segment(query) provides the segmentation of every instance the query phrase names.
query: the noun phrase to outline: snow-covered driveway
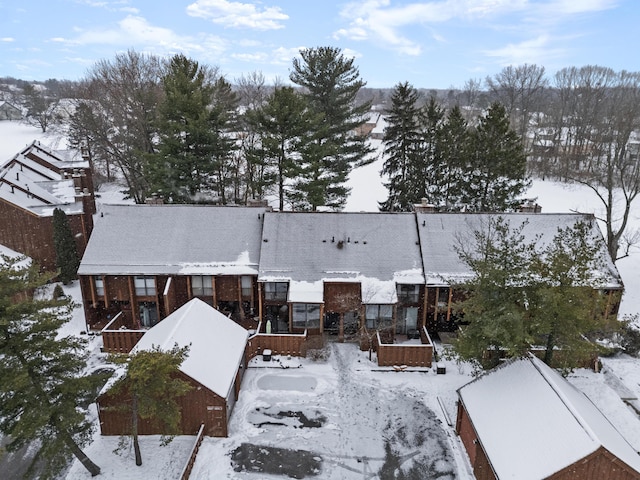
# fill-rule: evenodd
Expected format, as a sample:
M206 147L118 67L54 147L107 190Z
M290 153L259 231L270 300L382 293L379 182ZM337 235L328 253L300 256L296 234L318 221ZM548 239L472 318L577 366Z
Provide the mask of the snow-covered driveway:
M281 368L276 364L254 359L244 378L240 398L235 407L230 425L230 437L226 439L205 438L191 478L198 480L228 478L246 479L295 478L352 479L391 479L458 478L455 457L445 425L427 405L424 391L406 385L420 383L420 377L434 376L433 371L402 373L381 371L353 344L329 344L329 360L316 362L306 359L284 359L282 363L290 368ZM385 380L391 376L397 380L402 374L409 382L403 386Z

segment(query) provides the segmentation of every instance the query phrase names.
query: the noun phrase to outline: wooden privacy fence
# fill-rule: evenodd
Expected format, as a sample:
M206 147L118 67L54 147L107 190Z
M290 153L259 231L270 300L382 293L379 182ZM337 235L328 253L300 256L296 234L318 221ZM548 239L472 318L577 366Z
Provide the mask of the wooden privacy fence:
M202 424L199 430L193 447L189 458L184 468L180 477L180 480L188 480L192 471L193 467L195 463L198 452L204 437L204 424Z
M108 353L129 353L147 331L144 330L135 330L124 328L124 322L125 318L121 312L101 330L101 334L103 341L103 352Z
M379 366L399 366L428 367L432 367L433 354L434 350L432 342L425 327L421 333L421 344L394 344L382 343L379 333L376 335L377 347L377 358Z
M273 355L289 355L299 357L305 357L307 348L307 331L301 334L276 334L256 333L248 339L245 351L245 359L247 362L252 358L260 354L265 350L271 350Z

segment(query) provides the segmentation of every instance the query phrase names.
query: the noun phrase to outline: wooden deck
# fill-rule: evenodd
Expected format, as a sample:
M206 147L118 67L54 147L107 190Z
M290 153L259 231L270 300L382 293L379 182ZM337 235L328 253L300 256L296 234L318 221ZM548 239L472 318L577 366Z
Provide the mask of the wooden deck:
M103 347L102 351L106 353L129 353L147 331L145 330L135 330L126 328L124 321L124 316L121 312L101 330L101 334L103 341Z
M422 328L420 341L415 343L383 343L379 334L376 335L375 348L379 366L396 366L419 367L431 367L432 365L434 350L433 343L425 327Z

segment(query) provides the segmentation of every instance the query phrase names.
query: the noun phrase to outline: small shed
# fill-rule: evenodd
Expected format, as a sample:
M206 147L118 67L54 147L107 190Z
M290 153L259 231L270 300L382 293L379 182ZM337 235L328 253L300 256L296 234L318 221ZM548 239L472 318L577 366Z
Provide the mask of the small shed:
M180 434L191 435L196 434L201 424L205 425L205 435L223 437L228 435L227 424L239 392L244 369L244 353L248 336L248 331L200 299L194 298L149 330L142 338L132 351L149 350L157 346L164 350L169 350L176 344L181 347L189 345L189 354L180 368L180 377L192 385L192 389L180 399L182 413ZM130 433L130 419L128 414L115 408L126 400L123 395L110 395L108 384L97 400L102 435L121 435ZM143 435L162 434L155 425L149 422L139 421L139 433Z
M478 480L511 479L527 480L542 479L567 480L636 480L640 479L640 456L590 400L554 370L535 357L512 360L460 388L456 429L465 447Z

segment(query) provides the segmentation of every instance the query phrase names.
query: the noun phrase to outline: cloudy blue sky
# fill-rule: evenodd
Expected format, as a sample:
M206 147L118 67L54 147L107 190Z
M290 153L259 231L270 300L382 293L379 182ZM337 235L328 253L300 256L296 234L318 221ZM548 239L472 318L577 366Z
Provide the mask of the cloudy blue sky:
M640 0L630 0L338 0L0 0L0 75L30 80L61 79L79 80L99 59L109 59L128 49L165 56L180 52L202 63L217 66L230 81L259 70L270 82L277 78L287 81L292 59L300 48L329 45L341 48L346 55L354 56L362 77L370 87L389 87L406 80L417 87L434 88L462 87L468 79L482 79L499 71L506 65L535 64L544 66L550 75L562 67L593 64L624 70L640 71Z

